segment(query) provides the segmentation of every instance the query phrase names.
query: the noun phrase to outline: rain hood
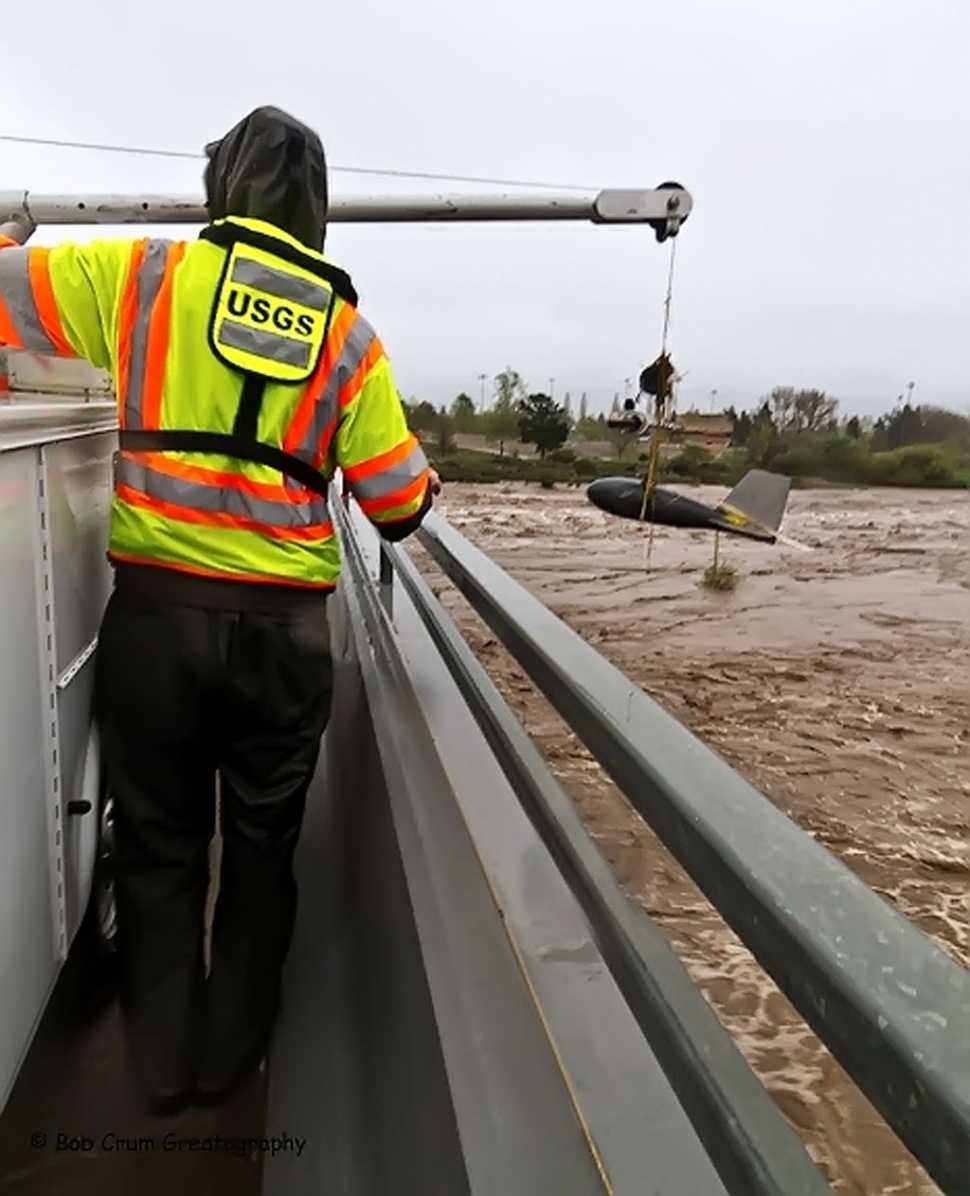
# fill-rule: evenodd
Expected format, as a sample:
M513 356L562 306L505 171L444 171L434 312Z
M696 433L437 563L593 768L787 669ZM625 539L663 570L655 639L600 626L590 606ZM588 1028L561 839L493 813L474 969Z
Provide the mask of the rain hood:
M220 140L205 147L209 161L205 173L206 206L211 220L232 216L256 218L282 229L309 248L320 251L323 247L328 206L326 162L322 143L315 132L279 109L261 106L241 121Z

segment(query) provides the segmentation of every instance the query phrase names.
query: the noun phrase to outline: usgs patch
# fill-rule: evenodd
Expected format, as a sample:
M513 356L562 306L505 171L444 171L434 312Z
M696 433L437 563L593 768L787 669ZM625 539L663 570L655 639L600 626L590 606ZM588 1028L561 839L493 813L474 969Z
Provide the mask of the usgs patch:
M319 277L258 248L238 241L231 249L213 307L210 328L210 340L214 353L227 365L277 381L297 383L307 380L315 369L322 350L334 297L333 290Z

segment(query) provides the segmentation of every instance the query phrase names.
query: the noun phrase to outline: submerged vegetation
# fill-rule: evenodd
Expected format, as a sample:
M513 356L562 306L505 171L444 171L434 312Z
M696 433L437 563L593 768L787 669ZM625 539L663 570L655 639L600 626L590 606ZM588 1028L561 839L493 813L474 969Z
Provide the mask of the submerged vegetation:
M703 585L709 589L724 592L733 591L737 586L739 579L737 571L731 564L723 562L715 562L706 568L703 574Z

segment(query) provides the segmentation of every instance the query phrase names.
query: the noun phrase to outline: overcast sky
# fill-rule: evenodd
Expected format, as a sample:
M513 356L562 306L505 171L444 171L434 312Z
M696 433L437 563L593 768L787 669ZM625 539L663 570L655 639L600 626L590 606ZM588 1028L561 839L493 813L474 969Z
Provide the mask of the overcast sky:
M774 386L819 387L839 397L844 412L879 414L914 382L914 400L970 411L970 9L969 0L640 0L423 0L332 3L327 0L170 0L162 7L109 0L47 0L42 23L21 11L14 33L7 27L0 90L0 133L198 150L259 103L278 104L320 130L331 164L459 173L593 186L650 186L675 178L691 191L696 206L678 241L670 345L682 382L680 407L752 403ZM659 348L668 250L643 229L566 224L483 226L333 226L327 251L350 271L391 356L402 393L445 403L463 389L479 398L479 375L513 365L533 388L589 395L590 409L603 409ZM0 144L0 191L200 191L201 163ZM462 190L454 184L415 184L333 172L333 194ZM46 230L48 244L66 232Z

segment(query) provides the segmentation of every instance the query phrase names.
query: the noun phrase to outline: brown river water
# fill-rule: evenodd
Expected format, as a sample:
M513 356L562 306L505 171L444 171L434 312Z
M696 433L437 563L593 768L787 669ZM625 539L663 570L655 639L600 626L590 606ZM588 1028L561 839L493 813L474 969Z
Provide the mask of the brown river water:
M740 580L734 592L711 592L699 584L714 548L711 534L658 528L610 518L587 503L582 489L450 484L436 504L443 515L965 967L970 967L970 493L890 490L793 491L783 529L811 551L722 537L720 557L735 566ZM540 748L626 890L658 923L837 1193L918 1196L939 1191L518 666L419 548L413 549L437 593ZM722 488L686 489L704 502L724 497Z

